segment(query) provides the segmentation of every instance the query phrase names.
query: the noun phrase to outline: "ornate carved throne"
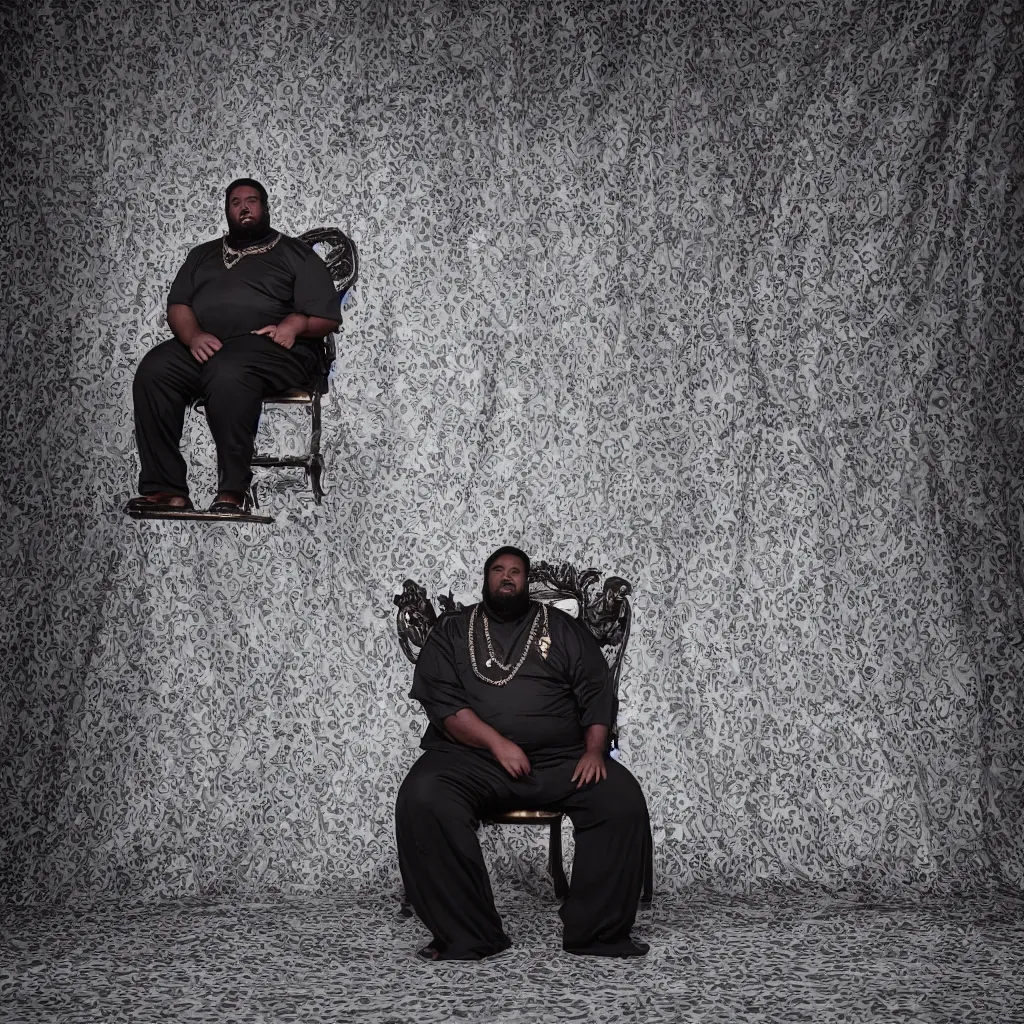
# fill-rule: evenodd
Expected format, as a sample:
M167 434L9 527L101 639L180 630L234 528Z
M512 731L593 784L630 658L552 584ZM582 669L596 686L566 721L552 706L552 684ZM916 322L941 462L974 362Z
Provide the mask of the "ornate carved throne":
M530 594L534 599L551 603L582 619L600 645L608 664L615 695L615 713L609 736L611 757L617 757L618 746L617 714L619 680L631 623L630 583L618 576L609 576L598 591L595 587L602 574L593 567L580 571L568 563L554 565L541 561L531 564L529 580ZM400 593L393 598L397 607L396 626L400 646L407 659L414 664L434 625L446 614L464 607L455 602L451 594L438 596L439 616L424 587L407 578ZM564 899L569 891L563 865L561 831L563 814L554 811L522 809L485 814L484 825L540 825L549 827L548 866L557 899ZM646 866L642 901L649 904L653 895L653 853ZM412 910L403 895L402 915L411 916Z

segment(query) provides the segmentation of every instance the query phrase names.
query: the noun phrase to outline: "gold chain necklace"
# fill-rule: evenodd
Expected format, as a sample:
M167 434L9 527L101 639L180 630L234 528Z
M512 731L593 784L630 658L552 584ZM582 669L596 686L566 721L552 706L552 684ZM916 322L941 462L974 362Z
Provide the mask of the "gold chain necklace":
M244 256L261 254L270 251L280 240L282 236L279 231L271 242L261 245L236 250L228 244L226 236L222 239L222 256L225 268L229 270L239 262Z
M489 620L485 612L482 616L486 646L489 657L485 663L485 667L490 668L494 665L502 671L507 672L511 670L511 665L503 663L498 657L494 649L489 627Z
M514 668L501 662L494 653L490 639L488 618L483 612L484 631L490 657L486 664L489 668L494 662L503 671L510 672L503 680L493 680L488 678L478 668L475 649L475 625L477 612L480 606L474 606L470 618L468 634L468 645L472 670L479 680L497 687L504 686L514 678L522 667L537 637L542 620L544 627L544 637L548 638L548 609L546 604L541 603L540 613L535 615L522 655ZM546 649L543 654L546 659Z

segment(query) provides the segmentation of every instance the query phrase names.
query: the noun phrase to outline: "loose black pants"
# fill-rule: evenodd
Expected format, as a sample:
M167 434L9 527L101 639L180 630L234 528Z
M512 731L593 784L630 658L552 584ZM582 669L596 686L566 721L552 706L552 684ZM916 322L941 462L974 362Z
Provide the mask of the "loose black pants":
M636 916L651 839L648 812L642 790L627 768L607 759L608 778L577 790L571 776L581 752L545 761L531 753L532 774L513 780L495 759L469 749L427 750L415 763L399 791L396 809L397 847L407 898L433 936L432 944L442 959L477 959L509 947L497 910L476 833L482 811L516 808L544 808L565 811L575 825L576 845L568 897L560 910L563 926L563 948L575 953L615 956L636 952L629 937Z
M188 496L186 465L179 449L188 404L202 397L218 456L218 491L244 494L250 486L253 448L264 396L290 388L307 386L317 369L318 355L312 347L299 342L289 351L265 336L251 334L222 340L222 348L203 364L196 360L187 346L174 338L159 344L142 358L133 383L136 437L141 463L139 494L163 492Z

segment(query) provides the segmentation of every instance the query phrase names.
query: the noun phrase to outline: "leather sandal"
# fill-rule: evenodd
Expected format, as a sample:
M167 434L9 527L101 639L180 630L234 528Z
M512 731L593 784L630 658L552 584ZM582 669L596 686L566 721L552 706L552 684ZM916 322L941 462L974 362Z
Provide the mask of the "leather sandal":
M150 494L139 495L130 499L125 506L127 511L141 511L145 512L168 511L193 511L193 505L189 497L169 492L155 492Z
M248 501L243 497L242 501L238 502L226 500L219 494L216 499L210 506L208 510L210 513L226 515L242 515L248 513Z

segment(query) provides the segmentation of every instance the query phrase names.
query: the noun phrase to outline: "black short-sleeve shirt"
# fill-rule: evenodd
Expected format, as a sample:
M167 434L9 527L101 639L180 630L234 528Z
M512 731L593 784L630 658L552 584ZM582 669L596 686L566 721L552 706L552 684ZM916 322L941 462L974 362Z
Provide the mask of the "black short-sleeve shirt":
M181 304L190 306L203 330L221 339L249 334L265 326L279 324L288 314L297 313L340 321L339 298L326 265L313 249L300 240L282 234L276 245L267 252L245 256L229 269L224 265L221 238L192 248L175 278L168 297L168 305Z
M447 749L461 745L447 736L443 729L444 718L470 707L478 717L530 754L574 751L584 745L584 729L593 724L613 725L615 698L608 667L596 641L583 624L556 608L549 608L550 647L545 657L535 640L516 676L505 686L493 686L478 679L472 669L467 643L471 608L447 615L437 623L418 657L410 696L422 704L430 722L421 744L424 749ZM523 651L537 606L532 604L530 612L517 621L491 624L492 638L504 657L516 658ZM486 641L478 615L474 636L478 660L486 659ZM494 668L494 678L503 674Z

